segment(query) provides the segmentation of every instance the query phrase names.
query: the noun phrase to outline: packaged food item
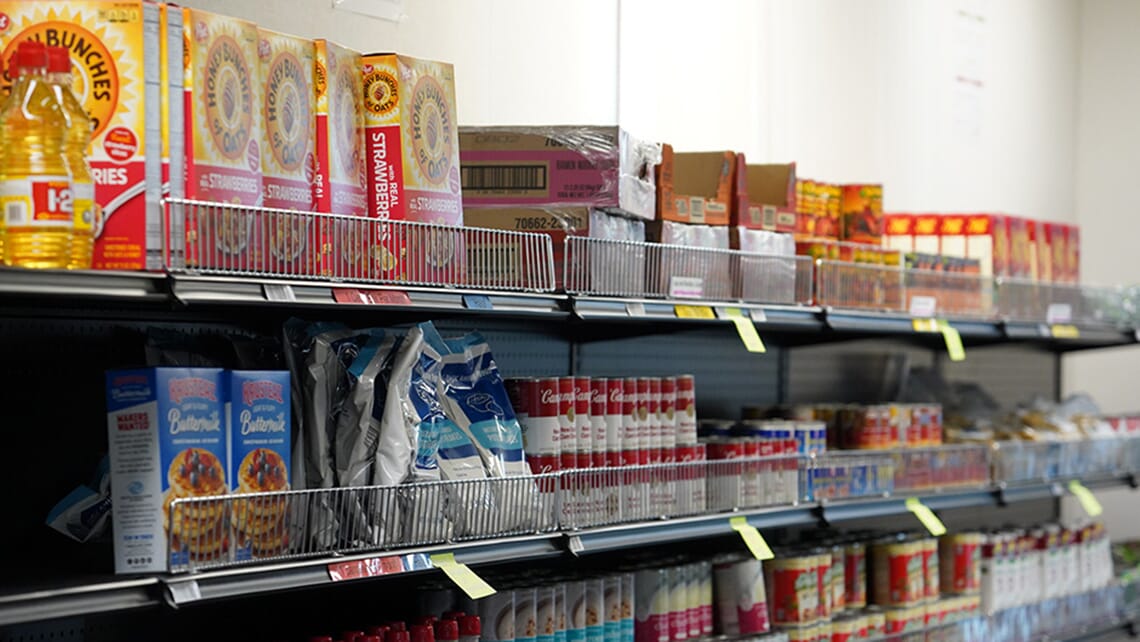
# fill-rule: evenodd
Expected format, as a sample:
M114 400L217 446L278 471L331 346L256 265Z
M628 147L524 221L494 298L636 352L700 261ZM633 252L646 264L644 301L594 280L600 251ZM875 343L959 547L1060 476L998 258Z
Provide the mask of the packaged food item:
M536 642L555 642L556 624L556 589L552 586L541 586L536 589L536 604L535 608L536 620Z
M925 538L918 540L922 557L922 565L924 578L923 583L924 588L923 597L928 602L936 601L940 595L940 564L938 540L934 538Z
M389 53L374 53L363 56L361 82L363 87L365 144L364 155L367 172L367 211L369 217L380 221L403 220L461 226L464 221L460 190L459 147L456 113L454 71L451 64L425 60ZM460 238L445 232L437 233L435 243L425 243L420 234L393 234L389 226L376 226L381 237L372 240L378 246L376 270L387 278L438 281L454 276L462 267L465 248L456 242Z
M622 577L618 575L604 577L604 642L621 642L622 636L621 630L623 621L622 608Z
M682 565L666 568L669 578L670 586L668 627L670 640L674 642L682 642L688 638L688 568Z
M693 563L686 566L686 609L687 631L686 639L696 639L702 636L701 615L702 597L701 590L703 565L699 563Z
M567 592L565 583L559 583L554 586L554 611L555 629L554 638L555 642L567 642L568 638L568 628L570 620L567 614Z
M290 490L289 464L291 460L290 437L291 420L290 381L288 371L230 371L228 375L226 413L229 454L227 461L227 475L232 493L262 493ZM280 555L288 548L288 526L285 522L291 508L284 498L261 497L256 499L234 500L232 519L235 561Z
M364 97L360 79L362 60L359 53L327 40L319 39L315 41L316 66L315 77L316 99L316 164L315 199L317 211L357 216L364 216L367 210L364 180Z
M815 555L779 556L765 564L765 571L767 590L773 605L771 609L772 624L779 627L812 625L818 620L820 609L820 595L817 562Z
M722 633L729 635L751 635L769 632L767 595L764 582L764 570L760 561L755 559L721 561L714 565L714 592L717 597L719 618Z
M516 639L515 597L514 591L503 590L481 599L477 602L481 634L481 641L486 642L512 642Z
M513 589L514 599L515 629L515 642L535 642L538 633L536 599L537 601L537 590L533 587Z
M107 372L107 425L110 457L112 500L117 509L112 511L116 573L160 572L198 560L216 560L230 553L229 533L225 529L227 506L222 502L182 504L171 513L172 503L177 499L226 495L228 491L226 472L229 447L226 439L224 409L225 389L222 369L205 368L154 368Z
M661 161L660 145L639 140L621 128L600 126L501 126L497 127L461 127L459 135L462 190L465 204L480 207L554 206L585 206L617 211L650 221L654 218L656 195L652 168Z
M605 642L605 607L604 580L600 578L592 578L584 581L586 588L585 624L586 628L586 642Z
M634 628L635 582L635 577L633 573L624 573L620 576L621 582L621 638L622 642L633 642L635 638Z
M160 38L160 7L149 3L87 0L55 3L0 2L0 10L7 18L0 33L4 61L10 61L20 42L32 40L51 46L65 46L70 50L75 71L89 81L76 85L77 96L92 120L90 159L96 187L95 200L104 207L105 223L102 229L96 227L101 220L81 221L80 232L95 234L94 267L112 269L156 269L162 266L160 202L162 177L159 139L147 140L145 131L159 131L159 56L143 56L144 38ZM122 13L119 20L106 20L106 10L113 8ZM10 82L17 74L11 73L4 79Z
M657 219L677 222L713 225L728 225L730 206L736 161L736 156L732 151L675 153L671 145L663 143L661 151L661 162L656 166L657 196Z
M861 609L867 605L867 598L866 547L862 542L850 542L844 546L844 567L845 603L849 609Z
M254 206L263 204L261 131L262 127L262 88L258 68L258 29L253 23L194 9L184 9L183 18L186 47L184 77L186 176L186 196L193 200ZM254 214L249 211L227 208L187 220L187 263L204 267L247 269L258 267L263 259L253 239Z
M925 578L921 545L914 541L898 541L891 539L873 544L871 548L873 568L873 600L878 605L896 607L910 607L922 601L925 596Z
M695 379L692 374L677 375L675 412L676 418L676 442L678 446L689 446L697 443L697 420L695 406Z
M663 569L648 569L636 571L634 592L635 600L635 642L670 642L668 619L670 607L670 595L671 587L667 572Z
M588 626L587 611L589 603L587 592L587 582L582 580L564 582L566 590L567 632L567 642L588 642Z
M880 244L882 234L882 186L869 184L850 184L843 186L841 212L843 223L843 240L859 243Z
M308 212L315 211L314 186L316 171L316 130L315 45L313 41L259 28L258 59L259 81L263 88L261 106L261 168L263 176L263 205L268 208ZM255 237L257 244L266 254L260 267L272 273L313 274L316 270L312 219L303 215L272 214L267 216L259 215Z

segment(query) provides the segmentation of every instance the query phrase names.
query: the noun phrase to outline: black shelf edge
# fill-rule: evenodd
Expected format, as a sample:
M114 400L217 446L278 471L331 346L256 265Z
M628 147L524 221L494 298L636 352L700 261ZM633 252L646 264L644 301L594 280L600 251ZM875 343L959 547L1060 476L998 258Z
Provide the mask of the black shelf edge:
M1013 341L1044 342L1053 349L1061 352L1088 349L1114 347L1136 344L1140 338L1140 334L1136 329L1103 325L1073 324L1079 335L1070 337L1054 337L1052 326L1046 323L1019 321L1006 321L1001 323L1002 331L1006 339Z
M36 621L92 614L123 611L156 606L161 603L159 577L127 578L111 581L75 585L58 588L30 591L0 596L0 626Z
M833 308L827 308L824 315L825 322L830 329L839 332L879 335L884 334L911 336L915 335L936 336L937 333L917 331L914 326L914 317L895 313L850 310ZM990 320L953 317L946 318L951 326L958 330L963 339L972 339L986 341L1002 340L1005 336L997 322Z
M734 308L749 316L760 329L781 329L789 331L817 331L823 328L819 307L778 304L768 304L678 299L658 299L570 296L570 302L574 315L585 321L637 321L671 322L686 324L717 323L728 323L724 318L687 318L677 317L676 306L691 306L708 307L713 309Z

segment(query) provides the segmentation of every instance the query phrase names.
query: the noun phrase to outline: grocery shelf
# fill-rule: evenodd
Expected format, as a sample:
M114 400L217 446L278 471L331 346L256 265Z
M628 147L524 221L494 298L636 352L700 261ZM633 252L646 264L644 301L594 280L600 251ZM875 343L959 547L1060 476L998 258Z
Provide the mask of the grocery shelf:
M1080 324L1053 325L1042 323L1007 321L1002 324L1002 331L1007 339L1013 341L1042 342L1048 345L1053 349L1061 352L1081 349L1113 347L1135 344L1140 338L1136 329L1108 325Z
M105 577L98 580L78 580L49 588L45 587L21 588L0 594L0 626L18 623L106 612L121 611L160 605L161 583L158 577L127 579Z
M576 318L588 321L618 321L627 320L633 322L645 320L657 322L697 323L724 322L723 315L726 309L739 310L741 314L750 318L761 328L791 331L820 331L823 327L820 308L810 306L804 306L676 299L665 300L653 299L572 296L569 301ZM707 307L717 316L713 318L689 317L679 316L678 308Z
M161 303L170 300L164 273L79 270L34 270L0 267L0 297L14 298L99 301L111 304L148 303Z

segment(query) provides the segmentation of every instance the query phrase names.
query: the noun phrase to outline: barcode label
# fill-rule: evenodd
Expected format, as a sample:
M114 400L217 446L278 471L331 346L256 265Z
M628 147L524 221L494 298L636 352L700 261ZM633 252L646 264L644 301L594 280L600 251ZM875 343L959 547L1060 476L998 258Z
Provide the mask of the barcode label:
M763 222L762 226L766 229L776 229L776 210L775 206L765 205L762 210Z
M701 197L690 197L690 210L689 219L691 223L698 224L703 224L705 221L705 199Z
M462 165L461 170L461 178L462 188L466 190L543 190L547 189L547 172L545 166L470 165Z
M5 210L5 219L8 227L27 225L28 219L28 212L27 203L20 201L6 203Z

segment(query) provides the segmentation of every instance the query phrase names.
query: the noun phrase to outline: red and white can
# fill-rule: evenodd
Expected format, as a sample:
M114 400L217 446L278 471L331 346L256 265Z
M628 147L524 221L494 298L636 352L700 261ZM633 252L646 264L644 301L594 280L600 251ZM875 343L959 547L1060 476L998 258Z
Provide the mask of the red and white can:
M561 469L566 470L577 468L578 438L575 411L575 377L558 377L558 388L560 452Z
M638 409L637 378L624 378L622 382L622 404L621 463L625 466L638 465L640 461L641 444L640 439L640 423L638 415Z
M636 378L637 385L635 401L638 424L639 464L650 464L652 457L650 453L652 445L650 415L649 411L650 399L650 391L649 378Z
M606 405L605 419L606 465L612 467L618 466L622 464L624 408L624 384L622 379L610 379L608 383L607 392L608 399Z
M647 415L649 423L649 435L650 439L649 452L650 464L663 462L662 444L662 428L659 416L661 401L661 378L651 377L648 380L648 394Z
M692 445L697 443L697 420L695 406L695 378L691 375L677 375L675 379L675 419L676 441L677 445Z
M676 461L675 449L677 445L676 418L675 410L676 402L676 388L677 380L673 377L665 377L660 380L660 404L658 410L658 417L661 433L662 460L666 463Z
M577 444L577 468L583 469L592 467L593 429L590 416L591 395L590 386L590 377L574 377L574 420Z
M526 420L529 416L535 387L538 379L530 378L510 378L504 380L505 387L515 415L520 424L525 426Z
M594 377L590 380L590 406L592 466L596 468L606 467L607 463L607 455L608 447L606 431L606 417L608 413L609 389L609 379Z
M523 426L524 449L532 471L537 474L555 472L561 468L560 456L561 452L560 443L561 439L559 379L555 378L533 379L533 390L529 397L528 419Z

